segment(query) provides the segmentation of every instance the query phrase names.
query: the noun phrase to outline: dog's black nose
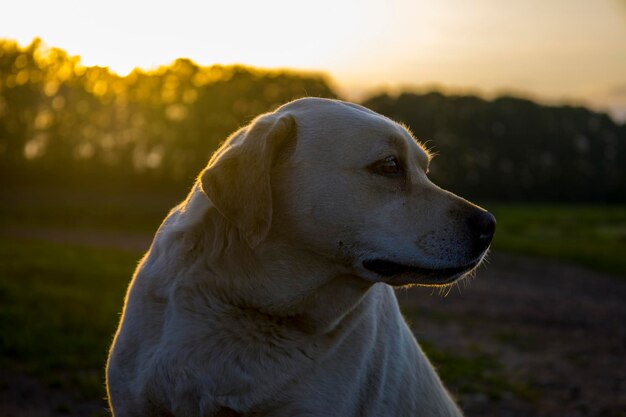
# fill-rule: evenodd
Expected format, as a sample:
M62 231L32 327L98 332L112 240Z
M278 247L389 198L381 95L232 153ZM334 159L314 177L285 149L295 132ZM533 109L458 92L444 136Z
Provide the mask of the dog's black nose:
M486 211L481 211L472 215L467 218L467 222L472 236L487 245L492 239L495 232L496 224L496 219L492 214Z

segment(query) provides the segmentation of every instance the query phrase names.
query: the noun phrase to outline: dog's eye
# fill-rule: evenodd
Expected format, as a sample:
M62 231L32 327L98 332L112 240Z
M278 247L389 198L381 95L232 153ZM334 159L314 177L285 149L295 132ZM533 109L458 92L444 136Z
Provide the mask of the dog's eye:
M382 160L375 163L371 166L371 170L376 174L385 176L390 177L397 177L401 175L402 171L401 166L398 160L395 156L391 155Z

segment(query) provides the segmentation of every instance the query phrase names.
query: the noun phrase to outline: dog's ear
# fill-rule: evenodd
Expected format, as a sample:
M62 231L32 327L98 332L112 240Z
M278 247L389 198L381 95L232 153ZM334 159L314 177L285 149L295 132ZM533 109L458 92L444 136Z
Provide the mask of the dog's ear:
M231 136L213 156L200 178L203 191L221 214L237 227L249 246L255 248L266 236L272 223L272 196L270 170L278 154L291 140L295 140L297 129L295 119L289 114L278 115L269 113L256 119L250 125Z

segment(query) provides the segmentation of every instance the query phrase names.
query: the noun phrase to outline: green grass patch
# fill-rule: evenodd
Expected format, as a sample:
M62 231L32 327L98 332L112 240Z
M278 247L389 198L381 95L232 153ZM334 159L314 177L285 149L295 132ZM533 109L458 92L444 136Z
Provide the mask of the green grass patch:
M494 249L561 260L575 263L601 271L626 276L626 212L626 206L558 205L516 205L486 204L485 206L496 216L498 223L493 245Z
M103 382L104 368L108 350L122 309L125 290L141 254L28 241L14 241L2 239L0 243L0 349L0 367L38 375L51 387L74 387L83 397L102 398L104 394Z
M477 350L468 352L468 356L462 356L445 351L436 349L430 343L420 342L421 346L436 368L443 381L455 390L462 396L470 394L482 394L494 401L504 400L508 396L513 395L528 401L532 401L536 394L527 382L514 381L510 375L506 375L501 365L496 359Z

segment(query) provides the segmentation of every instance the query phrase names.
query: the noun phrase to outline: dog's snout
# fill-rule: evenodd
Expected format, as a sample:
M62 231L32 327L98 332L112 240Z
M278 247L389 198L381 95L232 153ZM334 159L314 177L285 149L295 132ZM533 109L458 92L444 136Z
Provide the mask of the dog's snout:
M485 244L490 243L495 232L496 224L496 219L492 214L486 211L480 211L480 212L470 215L467 219L468 226L473 237Z

